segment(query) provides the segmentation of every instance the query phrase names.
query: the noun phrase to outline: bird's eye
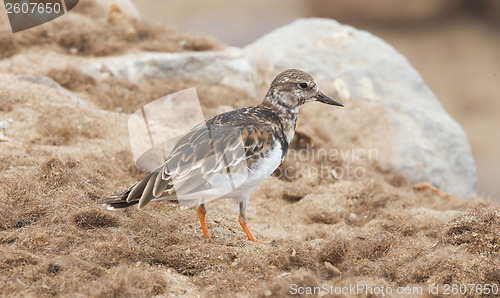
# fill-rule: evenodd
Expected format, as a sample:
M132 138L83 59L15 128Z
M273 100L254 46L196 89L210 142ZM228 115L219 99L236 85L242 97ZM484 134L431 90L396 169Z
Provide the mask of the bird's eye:
M300 83L298 84L301 89L306 89L308 86L308 84L306 83Z

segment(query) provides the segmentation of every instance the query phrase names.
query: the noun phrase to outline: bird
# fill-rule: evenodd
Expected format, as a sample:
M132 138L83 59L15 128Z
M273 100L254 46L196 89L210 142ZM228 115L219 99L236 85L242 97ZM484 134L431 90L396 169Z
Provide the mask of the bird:
M212 241L205 221L206 211L205 204L215 199L224 198L232 199L239 207L238 221L250 241L261 243L269 243L255 239L247 224L246 213L250 194L256 186L273 173L284 160L295 134L296 123L300 107L304 104L315 100L325 104L343 107L341 103L322 93L311 75L304 71L296 69L287 69L276 76L262 102L257 105L241 108L214 116L197 125L181 137L161 165L121 193L104 198L99 202L111 209L126 208L137 204L140 209L151 201L168 200L188 203L197 208L197 213L203 232L204 239L208 242Z

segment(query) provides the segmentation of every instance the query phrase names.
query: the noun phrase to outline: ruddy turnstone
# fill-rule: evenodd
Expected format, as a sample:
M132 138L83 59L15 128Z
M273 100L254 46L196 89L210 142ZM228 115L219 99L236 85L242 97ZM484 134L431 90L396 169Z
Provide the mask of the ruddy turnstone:
M121 193L104 199L100 202L112 208L123 208L138 204L139 209L151 201L162 200L171 200L186 201L198 206L197 211L205 239L210 242L210 238L205 219L205 203L218 198L230 198L239 204L239 223L251 241L258 242L247 226L246 211L250 194L257 185L271 174L281 163L286 155L295 133L296 122L300 106L311 101L317 101L331 105L344 106L338 102L320 92L313 78L305 72L297 69L288 69L279 74L273 81L262 103L258 105L243 108L218 115L208 119L181 137L164 163L144 178Z

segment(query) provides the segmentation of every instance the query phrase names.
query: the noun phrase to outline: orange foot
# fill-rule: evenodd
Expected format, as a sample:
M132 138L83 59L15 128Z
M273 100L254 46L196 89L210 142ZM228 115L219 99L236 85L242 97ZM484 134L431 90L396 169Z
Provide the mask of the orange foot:
M248 227L246 219L244 216L240 215L238 219L239 222L241 226L247 235L248 239L251 241L261 244L269 244L272 242L268 241L257 240L253 235Z

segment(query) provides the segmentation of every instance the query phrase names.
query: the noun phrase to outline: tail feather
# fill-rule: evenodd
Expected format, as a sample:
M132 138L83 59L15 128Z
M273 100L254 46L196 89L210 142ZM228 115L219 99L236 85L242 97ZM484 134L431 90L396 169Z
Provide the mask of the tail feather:
M137 207L141 208L151 201L152 198L153 200L153 188L156 180L156 176L158 174L158 173L153 172L147 177L142 180L147 180L147 182L143 190L142 189L142 194L139 200L139 206ZM151 175L155 173L156 175Z
M99 201L99 203L100 203L107 206L112 209L119 208L125 208L131 206L132 206L138 203L138 201L139 200L135 201L128 202L127 199L129 197L131 190L139 183L136 183L130 187L126 190L121 193L105 198Z
M153 172L149 174L144 178L131 187L130 193L129 193L127 198L127 202L130 202L135 200L139 200L143 194L144 190L147 185L148 181L150 180L151 176L154 172Z
M129 203L124 201L122 202L117 202L105 204L106 205L108 206L108 209L118 209L125 208L138 204L138 201L134 201Z
M153 171L144 178L133 185L121 193L102 199L100 203L108 206L108 207L113 209L118 208L124 208L139 204L139 208L141 208L151 201L151 200L161 196L159 193L155 194L154 192L164 188L165 181L161 179L156 179L159 175L161 178L161 172ZM163 184L159 188L154 186L159 183ZM168 180L166 183L168 184Z

